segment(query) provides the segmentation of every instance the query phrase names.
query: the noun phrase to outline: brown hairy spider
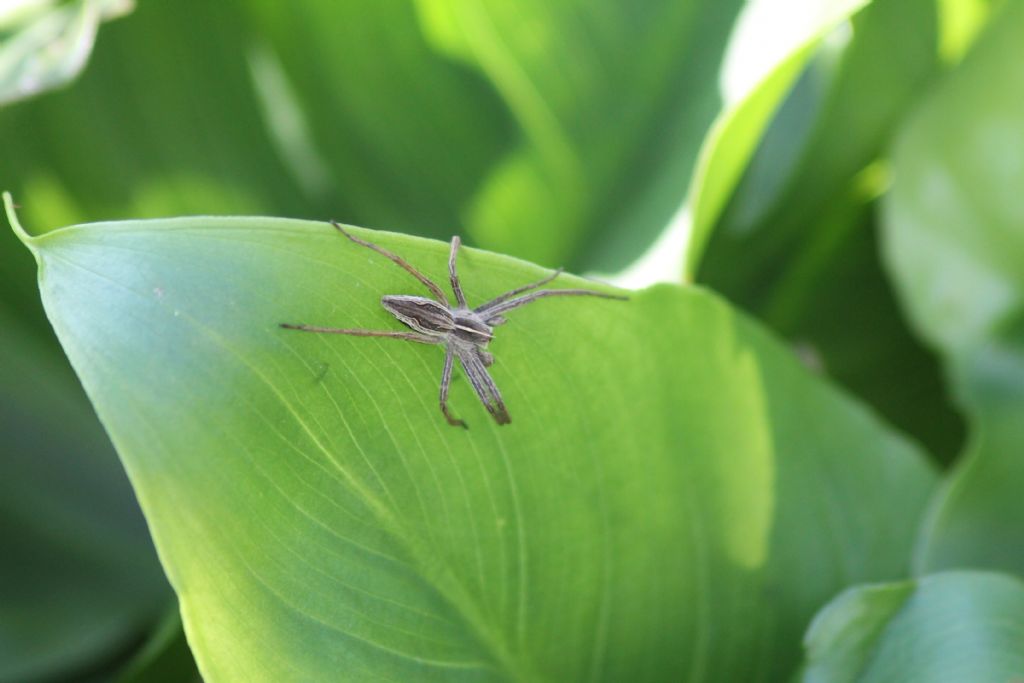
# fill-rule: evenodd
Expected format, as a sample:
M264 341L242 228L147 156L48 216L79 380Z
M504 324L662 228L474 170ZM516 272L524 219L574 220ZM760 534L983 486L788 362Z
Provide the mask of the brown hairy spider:
M543 279L511 290L482 305L472 309L468 307L456 270L456 258L461 241L457 235L452 237L448 266L451 285L459 306L453 309L441 288L399 256L381 247L350 234L338 223L331 221L331 225L352 241L375 251L397 264L426 286L434 298L409 295L384 295L381 300L382 306L413 331L409 332L357 329L343 329L297 324L281 323L282 328L311 332L372 337L388 337L428 344L445 345L445 357L440 386L440 408L449 424L466 428L466 423L452 414L447 404L454 357L458 358L475 392L498 425L511 423L510 417L497 387L487 370L495 358L485 349L493 337L493 328L506 322L503 313L548 296L593 296L626 301L627 297L582 289L545 290L524 294L553 280L562 272L561 268Z

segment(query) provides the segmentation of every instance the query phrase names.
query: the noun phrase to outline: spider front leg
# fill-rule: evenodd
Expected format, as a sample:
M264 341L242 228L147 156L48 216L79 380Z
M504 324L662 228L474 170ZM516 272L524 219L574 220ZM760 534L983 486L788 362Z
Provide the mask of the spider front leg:
M502 314L510 310L526 305L542 298L560 296L589 296L617 300L628 300L627 296L611 294L593 290L577 289L555 289L538 291L511 299L505 299L501 297L474 310L490 324L494 324L490 321L502 318Z
M450 280L452 288L457 300L458 306L462 308L467 308L466 300L462 290L457 272L457 264L456 266L457 255L461 242L460 237L456 235L451 238L450 252L448 264Z
M455 417L450 411L447 402L452 373L453 363L453 353L450 348L446 348L445 358L440 387L440 407L443 414L450 425L463 427L464 429L468 429L467 424L462 420Z
M368 337L380 337L395 338L427 344L437 344L438 340L429 336L411 332L386 331L355 328L348 329L324 327L301 324L279 323L280 328L308 332Z
M495 306L529 290L542 286L552 281L562 274L563 268L559 267L549 275L537 281L526 284L509 291L486 303L476 308L476 312L478 312L495 307ZM502 318L499 324L506 321Z
M423 284L434 296L438 302L448 305L448 301L446 296L439 286L398 255L378 245L359 238L347 231L338 222L331 220L331 225L352 242L368 248L387 258L405 270ZM455 242L456 237L453 241L453 250L457 249Z

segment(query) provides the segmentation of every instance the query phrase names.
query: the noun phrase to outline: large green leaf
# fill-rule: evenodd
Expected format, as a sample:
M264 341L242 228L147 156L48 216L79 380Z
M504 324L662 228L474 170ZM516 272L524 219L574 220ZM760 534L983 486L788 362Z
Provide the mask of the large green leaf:
M841 594L817 616L806 637L807 661L801 680L806 683L963 683L1003 683L1020 680L1024 673L1024 649L1021 645L1024 628L1024 584L1018 578L1001 574L977 572L954 572L931 575L914 581L856 588Z
M968 56L918 112L902 134L894 153L895 185L886 205L885 247L890 269L909 313L921 334L944 354L960 400L971 415L974 429L967 456L936 503L921 549L922 569L978 565L1024 572L1024 434L1024 195L1019 191L1024 182L1024 66L1024 3L1006 3Z
M181 603L188 638L206 680L771 680L787 674L795 662L799 635L816 608L845 584L904 575L910 538L935 476L914 448L804 370L791 354L715 297L700 290L663 286L638 293L629 301L554 298L514 312L493 343L494 372L514 419L509 427L494 426L461 378L453 383L452 408L470 423L469 431L447 427L436 405L440 350L399 341L315 335L279 329L280 321L392 329L399 327L377 303L382 293L419 292L418 283L377 255L347 241L325 224L265 218L189 218L76 226L24 240L40 261L40 284L48 314L124 460ZM478 302L543 273L533 265L468 249L459 262L469 299ZM443 282L447 245L415 238L353 230L399 252Z
M937 362L909 332L879 262L872 198L886 175L876 167L863 170L878 155L905 110L931 79L936 61L936 10L934 0L877 0L834 33L821 47L777 112L701 254L699 244L691 256L700 256L698 280L728 297L813 356L824 372L870 402L889 420L917 438L944 461L952 459L962 445L963 424L948 403Z

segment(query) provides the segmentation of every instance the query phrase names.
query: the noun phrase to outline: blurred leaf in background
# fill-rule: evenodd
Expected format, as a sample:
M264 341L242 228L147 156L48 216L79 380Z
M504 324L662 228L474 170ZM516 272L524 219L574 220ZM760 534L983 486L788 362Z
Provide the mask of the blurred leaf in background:
M154 554L152 543L124 471L46 323L32 281L33 266L6 233L0 237L0 273L0 421L4 440L0 477L0 546L5 550L0 565L0 681L109 680L151 628L161 610L177 604ZM80 72L92 49L100 22L131 10L131 3L84 0L77 2L15 2L0 8L3 35L0 52L0 121L5 121L0 163L5 182L13 182L29 166L14 154L20 143L62 149L73 144L68 128L46 141L43 127L30 117L12 125L11 111L29 111L46 99L10 107L11 102L66 84ZM66 204L48 201L54 196L35 198L59 217Z
M877 0L826 39L779 110L720 217L698 213L690 259L700 282L720 291L789 339L812 364L865 399L896 425L917 438L943 462L951 461L964 440L962 422L948 401L938 363L908 329L879 261L874 198L885 188L886 167L875 163L908 109L934 80L938 66L936 5L932 0ZM721 154L727 154L730 140L723 140Z
M198 683L202 682L184 633L177 601L169 608L147 639L124 665L118 670L114 679L114 683Z
M698 148L723 104L720 84L727 46L743 11L782 7L775 1L618 2L518 3L514 10L500 3L280 3L256 0L222 3L152 0L106 30L89 70L71 91L11 108L0 114L0 131L19 131L4 155L0 180L18 196L43 196L45 208L26 207L26 222L46 227L86 220L192 213L274 214L338 219L440 237L462 230L477 244L544 263L612 270L629 262L653 241L682 202ZM766 71L826 25L861 4L864 0L813 0L804 11L788 13L796 30L778 33L768 56L747 59Z
M0 106L65 85L81 72L92 50L100 23L128 13L134 8L134 0L79 0L61 3L56 0L7 0L0 8Z
M628 263L657 236L681 202L700 141L720 108L719 73L731 29L743 5L739 0L682 2L587 2L453 3L419 0L420 14L431 38L447 52L488 76L519 128L510 150L495 163L463 212L468 231L481 245L542 263L614 270ZM603 242L614 239L615 248L601 250Z
M1020 580L1024 562L1024 503L1020 495L1024 482L1024 207L1020 191L1024 178L1024 41L1024 4L1007 2L998 8L963 60L940 83L901 128L893 152L893 188L883 202L881 234L885 266L916 333L941 354L955 399L969 419L970 434L966 449L937 492L920 531L914 569L919 578L902 584L857 587L836 599L817 616L806 639L807 659L803 681L973 681L998 683L1019 679L1024 671L1020 635L1024 621L1024 593ZM945 570L957 568L998 569L1008 574Z
M174 602L123 469L63 356L56 355L16 318L0 311L0 431L3 435L2 475L0 485L0 682L59 680L117 666L118 660L131 650L165 606Z
M901 583L865 586L846 591L829 604L814 621L805 640L808 651L806 666L799 680L803 683L970 683L1003 683L1019 681L1024 668L1024 653L1020 635L1024 628L1024 585L1018 576L979 572L948 572Z
M1024 192L1024 2L1005 3L962 63L923 105L900 136L893 158L895 184L886 204L884 242L887 265L916 330L943 355L958 401L970 418L972 430L967 453L949 479L936 504L917 559L920 572L955 567L983 567L1024 573L1024 356Z

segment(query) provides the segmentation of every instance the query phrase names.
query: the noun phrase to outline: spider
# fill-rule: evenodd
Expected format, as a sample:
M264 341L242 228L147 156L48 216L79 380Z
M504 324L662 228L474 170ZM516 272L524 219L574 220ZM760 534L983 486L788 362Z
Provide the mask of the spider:
M334 220L330 222L345 237L384 256L411 274L429 290L433 298L411 295L386 295L381 298L382 306L409 328L412 332L362 329L343 329L300 324L280 323L281 328L308 332L402 339L419 343L445 345L445 356L440 387L440 408L449 425L467 428L467 423L453 415L448 406L448 397L454 358L458 359L475 393L498 425L509 424L511 420L498 388L487 370L495 358L485 349L493 337L493 328L506 322L504 313L542 298L552 296L592 296L626 301L627 297L583 289L544 290L526 293L550 282L563 272L561 268L543 279L513 289L476 308L469 308L462 290L456 267L456 259L461 242L458 236L452 236L448 265L451 286L458 305L453 309L441 288L398 255L378 245L361 239L350 233Z

